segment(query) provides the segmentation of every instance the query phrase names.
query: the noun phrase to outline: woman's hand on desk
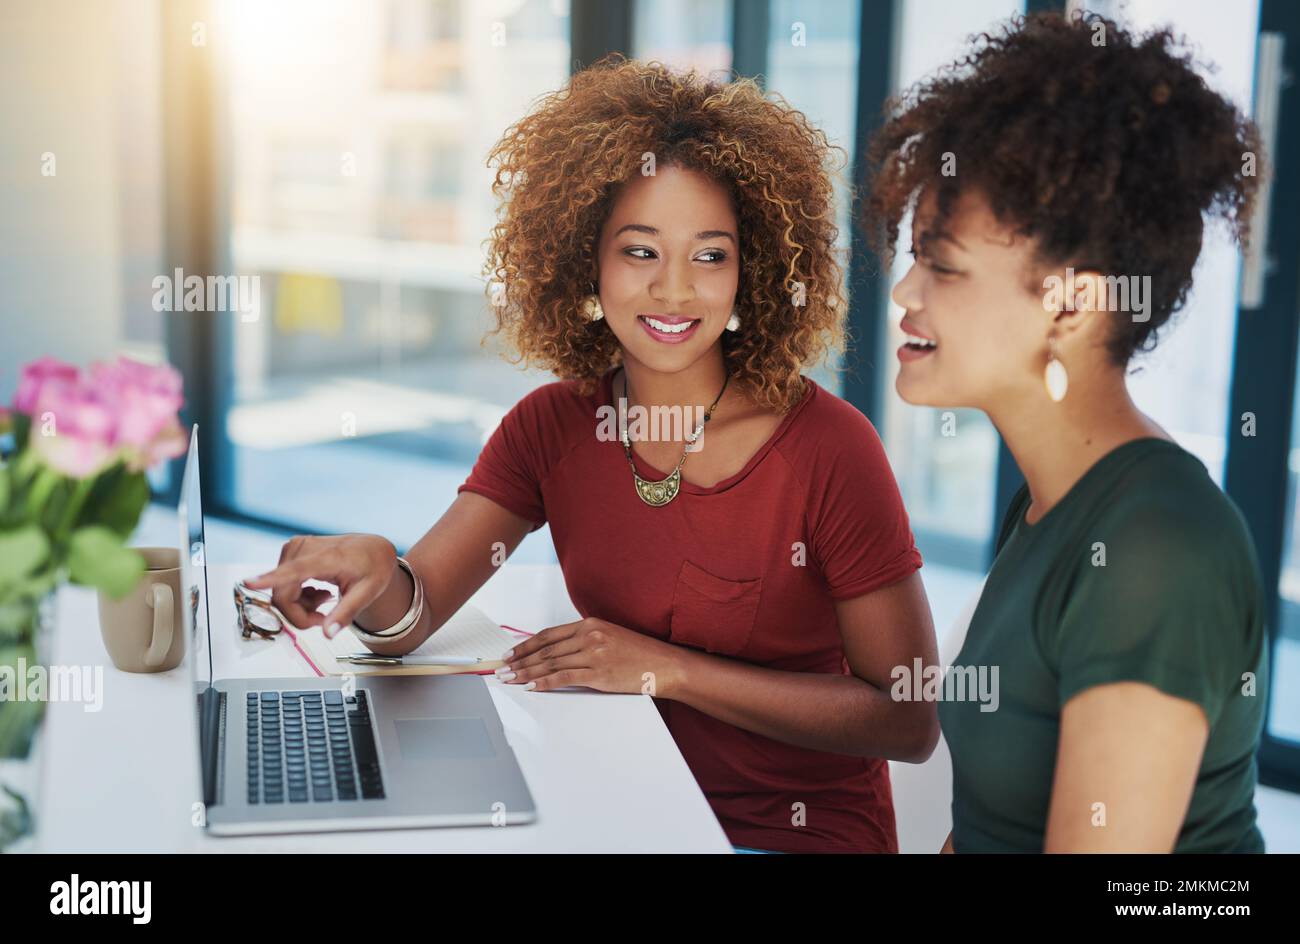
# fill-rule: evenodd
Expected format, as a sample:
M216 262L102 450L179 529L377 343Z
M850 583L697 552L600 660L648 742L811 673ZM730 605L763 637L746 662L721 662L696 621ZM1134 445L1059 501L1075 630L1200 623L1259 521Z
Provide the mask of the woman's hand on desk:
M581 686L605 692L664 695L676 669L677 648L670 644L619 625L595 618L588 618L576 622L550 627L516 645L505 660L507 665L497 670L497 676L509 684L522 684L529 688L542 691L572 686Z
M348 627L356 615L381 595L387 587L396 567L396 550L391 542L379 535L354 533L342 535L295 536L282 546L279 565L275 569L244 582L250 589L272 589L272 601L293 624L300 628L336 623L341 627ZM333 597L332 592L319 588L302 586L306 580L316 580L337 585L341 596L338 603L329 614L318 613L318 608Z

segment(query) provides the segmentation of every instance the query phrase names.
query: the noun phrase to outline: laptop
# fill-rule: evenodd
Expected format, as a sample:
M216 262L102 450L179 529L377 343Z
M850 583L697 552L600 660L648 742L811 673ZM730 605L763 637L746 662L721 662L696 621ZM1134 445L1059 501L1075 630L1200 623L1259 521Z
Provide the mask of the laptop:
M537 820L536 809L483 678L475 675L424 676L328 678L213 678L213 642L198 456L198 425L193 426L178 506L186 652L182 671L193 672L199 761L207 829L214 836L369 829L522 824ZM240 633L232 623L220 645L235 645ZM229 597L230 587L216 589Z

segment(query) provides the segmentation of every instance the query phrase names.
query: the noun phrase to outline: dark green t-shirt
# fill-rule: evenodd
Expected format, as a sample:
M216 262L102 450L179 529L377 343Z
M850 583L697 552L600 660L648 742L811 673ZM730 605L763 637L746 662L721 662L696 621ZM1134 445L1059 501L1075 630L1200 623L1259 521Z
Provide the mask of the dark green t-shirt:
M1102 458L1033 526L1023 521L1029 502L1027 487L1017 493L999 533L996 557L954 667L998 667L996 709L982 711L978 699L939 701L939 717L953 761L953 845L956 852L1039 852L1043 849L1055 768L1062 706L1079 691L1101 684L1134 680L1203 706L1209 723L1208 741L1175 852L1263 852L1254 805L1257 749L1265 711L1268 669L1264 593L1252 541L1238 509L1216 485L1198 459L1170 441L1150 438L1127 442Z

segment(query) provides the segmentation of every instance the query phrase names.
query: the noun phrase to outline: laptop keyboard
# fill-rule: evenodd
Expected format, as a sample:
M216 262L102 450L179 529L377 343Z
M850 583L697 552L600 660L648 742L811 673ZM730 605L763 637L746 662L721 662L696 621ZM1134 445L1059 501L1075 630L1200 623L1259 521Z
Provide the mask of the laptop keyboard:
M384 798L384 793L367 696L363 689L348 697L338 690L312 691L268 691L247 693L247 737L248 803L259 804L348 801Z

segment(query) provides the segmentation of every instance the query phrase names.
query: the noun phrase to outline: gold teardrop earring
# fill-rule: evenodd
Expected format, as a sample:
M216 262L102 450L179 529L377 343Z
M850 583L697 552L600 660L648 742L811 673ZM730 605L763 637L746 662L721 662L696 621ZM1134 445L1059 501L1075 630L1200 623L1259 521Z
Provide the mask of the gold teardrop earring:
M582 304L582 313L589 321L594 322L598 321L604 318L604 312L597 295L593 293L586 298Z
M1067 393L1069 380L1067 371L1064 365L1057 356L1055 338L1050 335L1048 339L1049 353L1049 358L1044 371L1044 383L1047 394L1053 402L1061 402Z

